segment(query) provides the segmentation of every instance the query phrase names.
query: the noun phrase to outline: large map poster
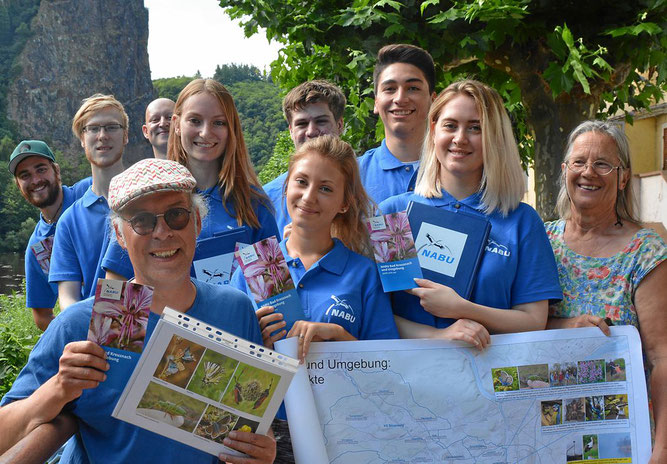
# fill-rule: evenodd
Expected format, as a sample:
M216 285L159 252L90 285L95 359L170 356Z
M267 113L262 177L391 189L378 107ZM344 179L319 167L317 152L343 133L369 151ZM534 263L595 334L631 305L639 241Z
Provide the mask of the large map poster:
M612 337L606 337L596 328L557 330L493 336L491 346L482 352L461 343L433 340L408 340L316 343L311 346L305 369L300 368L285 399L297 463L541 463L647 463L650 456L650 432L645 380L639 336L634 327L612 327ZM295 355L296 339L288 339L275 345L285 353Z

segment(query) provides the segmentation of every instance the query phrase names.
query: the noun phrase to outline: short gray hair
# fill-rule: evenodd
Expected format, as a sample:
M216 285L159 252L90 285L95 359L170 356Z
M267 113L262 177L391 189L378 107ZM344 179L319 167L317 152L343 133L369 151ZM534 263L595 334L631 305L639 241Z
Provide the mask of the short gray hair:
M567 163L570 158L575 140L580 136L589 132L593 132L608 136L613 140L617 148L617 153L621 167L628 171L630 178L632 175L630 149L628 140L621 126L607 121L587 120L578 125L569 135L563 163ZM617 196L615 208L618 220L626 220L634 223L638 223L635 213L635 201L632 187L629 181L624 190ZM566 169L561 171L559 180L560 188L555 209L561 219L568 219L571 214L571 203L566 184Z
M205 218L209 211L206 199L201 195L193 192L189 194L191 207L199 214L201 221ZM120 214L122 209L118 212L110 210L109 217L109 222L112 236L115 236L115 230L120 231L122 239L122 225L123 219Z

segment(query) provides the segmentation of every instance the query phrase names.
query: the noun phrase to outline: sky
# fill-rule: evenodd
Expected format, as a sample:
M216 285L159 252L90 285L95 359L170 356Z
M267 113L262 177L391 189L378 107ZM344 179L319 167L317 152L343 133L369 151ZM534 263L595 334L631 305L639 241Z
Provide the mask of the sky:
M199 70L203 77L212 77L217 65L234 63L253 65L268 71L271 61L277 58L279 46L276 42L269 43L263 32L254 35L250 38L246 38L238 21L233 21L224 13L217 0L144 0L144 4L149 12L149 29L148 50L152 79L181 76L192 76Z

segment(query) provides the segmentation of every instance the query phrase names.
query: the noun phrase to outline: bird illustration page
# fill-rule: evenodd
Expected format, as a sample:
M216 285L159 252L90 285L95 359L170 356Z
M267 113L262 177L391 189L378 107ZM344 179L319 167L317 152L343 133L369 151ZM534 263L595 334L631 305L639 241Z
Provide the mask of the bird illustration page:
M107 387L122 389L137 363L144 348L144 339L146 334L153 294L153 287L130 282L100 278L97 283L87 339L96 343L104 349L110 366L105 383Z
M224 446L223 441L231 431L236 430L266 434L298 366L298 361L223 331L169 308L165 308L139 361L113 412L112 416L214 455L223 452L238 455L242 454Z
M374 217L366 220L366 224L382 284L385 292L399 291L416 287L414 278L421 278L422 274L407 213L403 211Z
M228 285L234 270L234 256L239 244L243 245L249 243L249 235L246 227L240 227L235 229L216 234L212 237L207 238L197 241L197 245L191 271L191 275L201 281L219 285Z
M618 464L623 463L647 464L651 451L651 437L642 350L638 331L632 326L611 327L611 336L605 336L597 327L540 331L492 336L490 345L483 350L458 342L442 340L397 340L311 343L304 370L299 369L285 397L285 402L296 462L347 462L350 455L357 464L381 462L574 463ZM296 353L297 341L291 338L276 343L276 349L289 356Z

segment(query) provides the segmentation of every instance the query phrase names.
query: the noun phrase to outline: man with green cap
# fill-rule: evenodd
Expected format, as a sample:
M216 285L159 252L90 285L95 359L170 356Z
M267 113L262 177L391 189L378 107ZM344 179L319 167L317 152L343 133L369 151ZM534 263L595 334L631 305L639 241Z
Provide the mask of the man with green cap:
M24 140L17 145L10 158L8 167L22 196L31 204L40 210L40 217L30 238L25 252L26 306L32 309L35 324L44 331L53 318L53 310L58 294L57 285L48 283L48 276L53 239L59 217L73 202L82 196L91 184L91 178L84 179L71 187L61 185L60 167L56 162L53 152L45 142L38 140Z

